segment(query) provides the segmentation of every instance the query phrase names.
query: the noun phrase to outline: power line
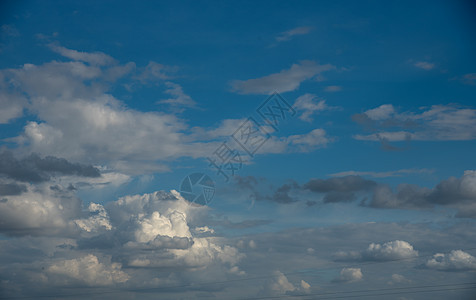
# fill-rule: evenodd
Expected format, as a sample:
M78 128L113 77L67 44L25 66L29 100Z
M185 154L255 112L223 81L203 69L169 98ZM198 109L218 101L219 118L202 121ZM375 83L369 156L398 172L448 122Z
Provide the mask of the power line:
M361 295L353 295L341 296L347 298L354 297L371 296L392 294L399 293L405 294L407 293L426 292L446 290L459 289L476 289L476 282L469 282L467 283L460 283L441 285L425 285L405 287L392 288L376 289L354 290L347 291L343 291L305 294L306 293L291 295L286 295L268 296L249 298L238 298L244 300L275 299L283 298L298 297L323 296L331 296L343 294L369 293L382 292L392 292L388 293ZM340 295L339 297L327 298L318 298L321 299L328 299L341 298ZM441 289L435 290L430 288L440 288L442 287L446 287L445 289ZM410 291L416 289L427 289L420 291ZM472 285L474 286L464 287L468 285ZM454 288L448 288L450 287L456 287Z
M181 285L161 287L142 288L130 289L121 289L105 291L88 292L69 294L57 294L51 295L29 296L7 297L2 299L24 299L39 298L64 297L85 296L90 295L111 294L129 292L149 292L170 290L191 287L196 288L201 286L214 285L253 280L259 280L281 276L281 274L270 275L266 275L244 278L240 278L221 281L194 283ZM345 266L335 266L323 268L282 273L285 276L301 274L305 273L318 272L340 268L346 268L362 266L395 262L409 260L419 259L427 257L431 257L435 254L430 254L422 256L381 261L375 261L363 262ZM462 249L464 251L476 250L476 246L472 248ZM259 300L263 298L255 298Z

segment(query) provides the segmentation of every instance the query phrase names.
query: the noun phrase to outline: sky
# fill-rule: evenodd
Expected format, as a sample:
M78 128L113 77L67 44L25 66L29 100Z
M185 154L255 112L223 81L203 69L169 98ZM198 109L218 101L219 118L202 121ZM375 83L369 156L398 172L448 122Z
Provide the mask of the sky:
M476 6L470 1L17 1L2 1L0 8L0 299L274 299L472 299L476 293L476 45Z

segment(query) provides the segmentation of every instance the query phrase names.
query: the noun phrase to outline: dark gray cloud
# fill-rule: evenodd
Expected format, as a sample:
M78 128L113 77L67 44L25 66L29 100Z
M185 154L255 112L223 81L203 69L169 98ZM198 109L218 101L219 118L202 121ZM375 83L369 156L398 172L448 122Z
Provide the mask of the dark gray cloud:
M368 180L356 175L350 175L348 176L331 178L329 179L311 179L310 181L303 185L303 189L307 189L313 192L322 193L336 192L337 193L344 193L355 192L364 190L368 190L377 185L377 183L371 180Z
M276 189L264 179L251 176L241 177L236 175L235 182L239 189L249 190L251 193L249 197L257 201L268 201L285 204L293 203L299 200L291 194L294 189L300 189L300 187L295 181L291 181L282 185Z
M472 171L466 171L462 177L458 178L453 177L440 182L432 189L409 184L400 184L397 188L395 192L388 186L384 185L378 185L374 190L371 199L363 204L371 207L382 208L427 208L436 205L443 205L455 207L459 210L457 217L476 217L476 172Z
M68 162L66 159L49 156L42 158L36 154L32 154L29 156L18 160L11 151L0 152L0 175L17 181L36 183L47 181L53 176L58 175L73 175L87 177L100 177L100 171L96 168L90 165Z
M458 210L456 217L463 217L476 218L476 171L466 171L462 177L458 178L454 177L440 181L434 188L421 187L417 185L404 183L400 184L394 189L389 185L366 179L356 175L326 179L312 179L301 187L312 192L322 194L324 203L350 202L361 199L361 205L375 208L398 209L425 209L432 208L438 205L453 207ZM310 203L315 205L315 201Z
M0 196L7 196L14 195L18 195L22 193L27 191L27 187L23 184L11 183L0 183Z

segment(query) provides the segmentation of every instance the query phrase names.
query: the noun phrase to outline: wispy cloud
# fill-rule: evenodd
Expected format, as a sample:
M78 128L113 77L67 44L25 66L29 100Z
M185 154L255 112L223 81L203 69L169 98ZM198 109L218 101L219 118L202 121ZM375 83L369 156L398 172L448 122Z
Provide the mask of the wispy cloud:
M321 111L328 109L325 100L321 100L320 98L313 94L304 94L296 99L294 106L295 109L302 112L299 118L304 121L308 122L312 122L312 115L316 114Z
M424 169L399 169L401 170L383 172L363 171L346 171L335 173L329 174L329 176L335 177L352 176L350 175L363 176L367 176L375 178L398 177L408 174L429 174L434 172L434 170Z
M196 102L188 95L184 92L182 87L178 84L168 81L165 83L168 88L165 92L166 93L174 97L175 98L171 98L163 100L158 101L158 103L164 103L169 104L176 107L178 106L183 107L194 107L196 106Z
M426 70L431 70L435 68L435 65L436 64L425 61L417 61L419 62L415 62L414 65L415 67Z
M82 52L75 50L66 48L53 43L49 44L50 49L65 57L78 61L82 61L88 63L92 65L99 65L99 66L115 64L116 60L110 56L102 52Z
M455 105L436 105L429 107L424 107L416 112L409 111L405 112L399 112L390 104L385 104L373 109L368 110L363 113L354 115L351 119L376 133L365 135L357 134L353 137L358 140L375 141L407 141L411 140L430 141L471 140L476 139L476 109L468 108Z
M323 72L335 69L335 66L330 64L320 65L312 61L305 60L293 65L288 69L283 70L277 73L254 79L244 80L235 80L231 82L233 91L242 94L271 94L276 91L281 92L286 92L298 89L301 83L306 80L310 79Z
M341 86L331 85L332 86L327 86L324 90L327 92L338 92L342 90L342 87Z
M300 35L304 35L309 33L313 28L311 27L304 26L302 27L297 27L290 30L285 31L281 33L276 37L276 41L278 42L282 42L291 40L294 36Z

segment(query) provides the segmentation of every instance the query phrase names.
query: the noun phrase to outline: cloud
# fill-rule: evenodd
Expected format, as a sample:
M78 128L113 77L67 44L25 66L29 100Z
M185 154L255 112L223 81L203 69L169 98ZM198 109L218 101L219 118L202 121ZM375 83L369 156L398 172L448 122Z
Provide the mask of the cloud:
M338 92L342 90L342 87L341 86L331 85L332 86L327 86L324 90L324 91L329 92Z
M314 150L318 148L325 147L332 139L328 137L326 131L323 129L318 128L313 130L306 134L298 135L292 135L286 138L288 144L291 152L309 152Z
M382 245L373 243L369 245L368 249L364 252L364 259L369 260L387 261L392 260L406 259L416 257L418 256L418 251L414 250L412 245L406 241L396 240L397 241L387 242Z
M438 205L445 206L457 209L456 217L468 218L472 218L476 217L476 205L474 204L476 199L476 171L472 170L465 171L462 177L458 178L452 177L441 181L432 188L421 187L417 185L404 183L399 184L394 191L389 185L362 178L360 175L368 175L376 177L382 177L393 176L400 173L410 173L405 170L386 173L372 172L353 172L353 171L330 174L335 176L346 175L342 177L336 177L328 179L312 179L303 185L302 189L310 191L314 193L324 194L323 203L344 202L349 202L361 198L360 205L376 208L397 209L431 209Z
M432 269L436 269L442 271L457 271L476 270L476 258L468 253L461 250L452 250L451 252L446 254L442 253L437 253L430 259L426 262L425 266Z
M5 36L12 37L16 37L20 36L20 32L18 30L14 25L10 24L2 24L4 25L0 26L0 32L2 37L7 37Z
M137 77L140 81L144 83L149 82L153 82L167 80L171 79L172 77L171 73L177 72L178 68L173 66L168 66L152 61L148 63L148 64Z
M27 191L27 189L26 185L22 184L12 183L1 183L0 181L0 196L6 196L19 195Z
M61 233L66 234L71 233L72 229L70 222L72 219L79 218L81 213L81 200L76 197L71 190L65 189L59 186L53 186L46 184L36 185L25 184L27 190L19 194L9 195L4 201L0 202L0 232L9 235L55 235Z
M43 158L36 154L32 154L29 156L19 159L15 158L12 152L4 150L6 151L0 152L0 176L2 176L23 182L35 182L35 183L47 181L53 176L57 175L61 176L68 175L72 175L86 177L100 177L101 175L98 169L90 165L86 165L77 163L71 163L65 159L52 156L47 156Z
M112 230L112 226L111 226L107 212L101 204L90 202L88 209L90 216L87 218L74 220L74 223L81 229L87 232L98 232L102 230L102 229L107 230Z
M300 281L299 285L295 286L294 284L289 281L285 274L279 271L275 271L273 274L273 278L268 284L269 295L297 295L299 296L310 292L311 286L310 284L303 280Z
M279 294L286 294L286 292L290 291L294 291L295 289L294 285L288 281L287 277L281 272L277 270L274 274L276 277L275 281L271 284L270 289L276 293Z
M350 175L345 177L325 179L312 179L302 186L307 189L313 192L319 193L336 192L353 192L363 190L368 190L376 185L375 181L367 180L359 176Z
M78 258L66 260L62 260L54 263L46 269L46 273L50 282L54 285L64 285L81 283L90 286L109 286L125 282L130 279L130 275L122 271L120 263L101 263L96 255L88 254L88 255Z
M304 35L309 33L313 28L311 27L306 27L302 26L304 27L297 27L287 31L285 31L281 33L276 37L276 41L278 42L282 42L291 40L294 36L300 35Z
M391 279L391 280L387 282L387 283L391 285L395 284L399 284L412 283L413 281L406 278L405 277L405 276L398 274L392 274Z
M427 70L431 70L435 68L435 64L433 63L428 62L424 61L419 61L415 63L414 62L414 66L421 69Z
M407 141L411 140L428 141L448 141L471 140L476 139L476 109L461 107L454 105L436 105L429 107L421 108L419 112L399 112L389 103L353 116L352 119L356 122L375 132L367 135L355 134L354 138L358 140L373 141ZM393 128L394 130L388 132L387 128Z
M375 121L387 119L391 117L395 112L393 105L389 104L385 104L387 105L382 105L374 109L367 110L367 111L363 113L366 114L371 120L375 120Z
M328 109L328 107L325 102L325 100L320 100L316 95L312 94L305 94L297 98L293 106L297 111L302 111L301 115L298 118L302 120L308 122L312 122L313 120L311 116L321 111Z
M72 59L76 61L82 61L94 65L100 66L116 64L116 61L110 56L104 53L100 52L82 52L75 50L70 49L54 44L49 44L49 48L55 52L65 57Z
M28 102L22 91L5 76L1 70L0 71L0 124L6 124L15 119L23 115L24 109Z
M466 74L461 77L461 81L465 84L470 85L476 85L476 73L470 73Z
M24 153L33 152L41 155L62 157L69 160L80 161L103 165L114 166L131 173L141 167L156 170L163 170L164 166L157 162L170 154L180 156L195 156L200 152L199 156L209 152L207 147L187 146L188 140L181 131L188 127L185 122L172 115L156 112L142 112L128 108L124 103L109 94L110 82L116 80L135 69L135 63L109 65L112 61L106 56L95 53L84 53L71 50L58 46L51 47L76 61L62 62L54 61L40 65L26 64L19 68L0 70L0 87L5 87L0 94L0 103L6 102L5 109L0 114L0 122L9 122L14 118L22 115L24 108L37 119L24 125L24 131L18 136L7 140L16 144ZM159 68L158 64L151 62L139 78L132 76L138 80L150 81L164 78L159 71L163 69L168 70L165 66ZM191 103L177 84L169 83L170 91L180 103ZM88 60L91 64L83 63Z
M409 242L398 240L394 240L396 241L387 242L383 244L373 243L370 244L367 249L359 252L353 251L345 252L341 251L336 253L334 256L336 260L341 260L345 261L349 260L366 261L389 261L413 258L418 256L418 251L414 250L413 246Z
M432 189L425 188L409 184L400 184L395 194L387 185L380 185L375 190L372 199L367 205L374 207L387 208L418 208L431 207L435 205L448 205L459 209L457 216L462 217L472 217L476 216L473 203L476 198L476 189L474 188L476 180L476 171L469 170L464 172L463 176L459 178L452 177L448 179L444 180L439 183Z
M168 81L164 84L169 88L164 92L175 97L163 100L158 101L158 103L164 103L176 106L196 107L196 102L188 95L184 93L182 87L179 85L175 83Z
M293 181L282 185L275 189L262 178L257 178L253 176L248 176L244 177L238 176L234 176L235 181L234 182L241 193L244 190L251 192L249 196L252 200L261 201L269 201L284 204L288 204L293 203L299 201L293 194L293 190L299 189L299 185ZM266 220L265 220L259 220L258 225L270 223ZM268 189L265 187L269 187Z
M376 178L399 177L406 174L429 174L434 172L434 170L424 169L401 169L399 170L382 172L364 171L356 171L352 170L329 174L329 176L334 177L357 176L367 176Z
M340 272L340 273L339 277L334 280L334 282L338 282L349 283L360 281L363 279L363 275L360 268L343 268Z
M233 91L243 94L271 94L277 91L282 93L298 89L301 83L306 80L310 79L323 72L334 69L336 68L329 64L323 65L319 65L312 61L301 61L300 63L294 64L289 69L260 78L245 80L236 80L231 82Z

